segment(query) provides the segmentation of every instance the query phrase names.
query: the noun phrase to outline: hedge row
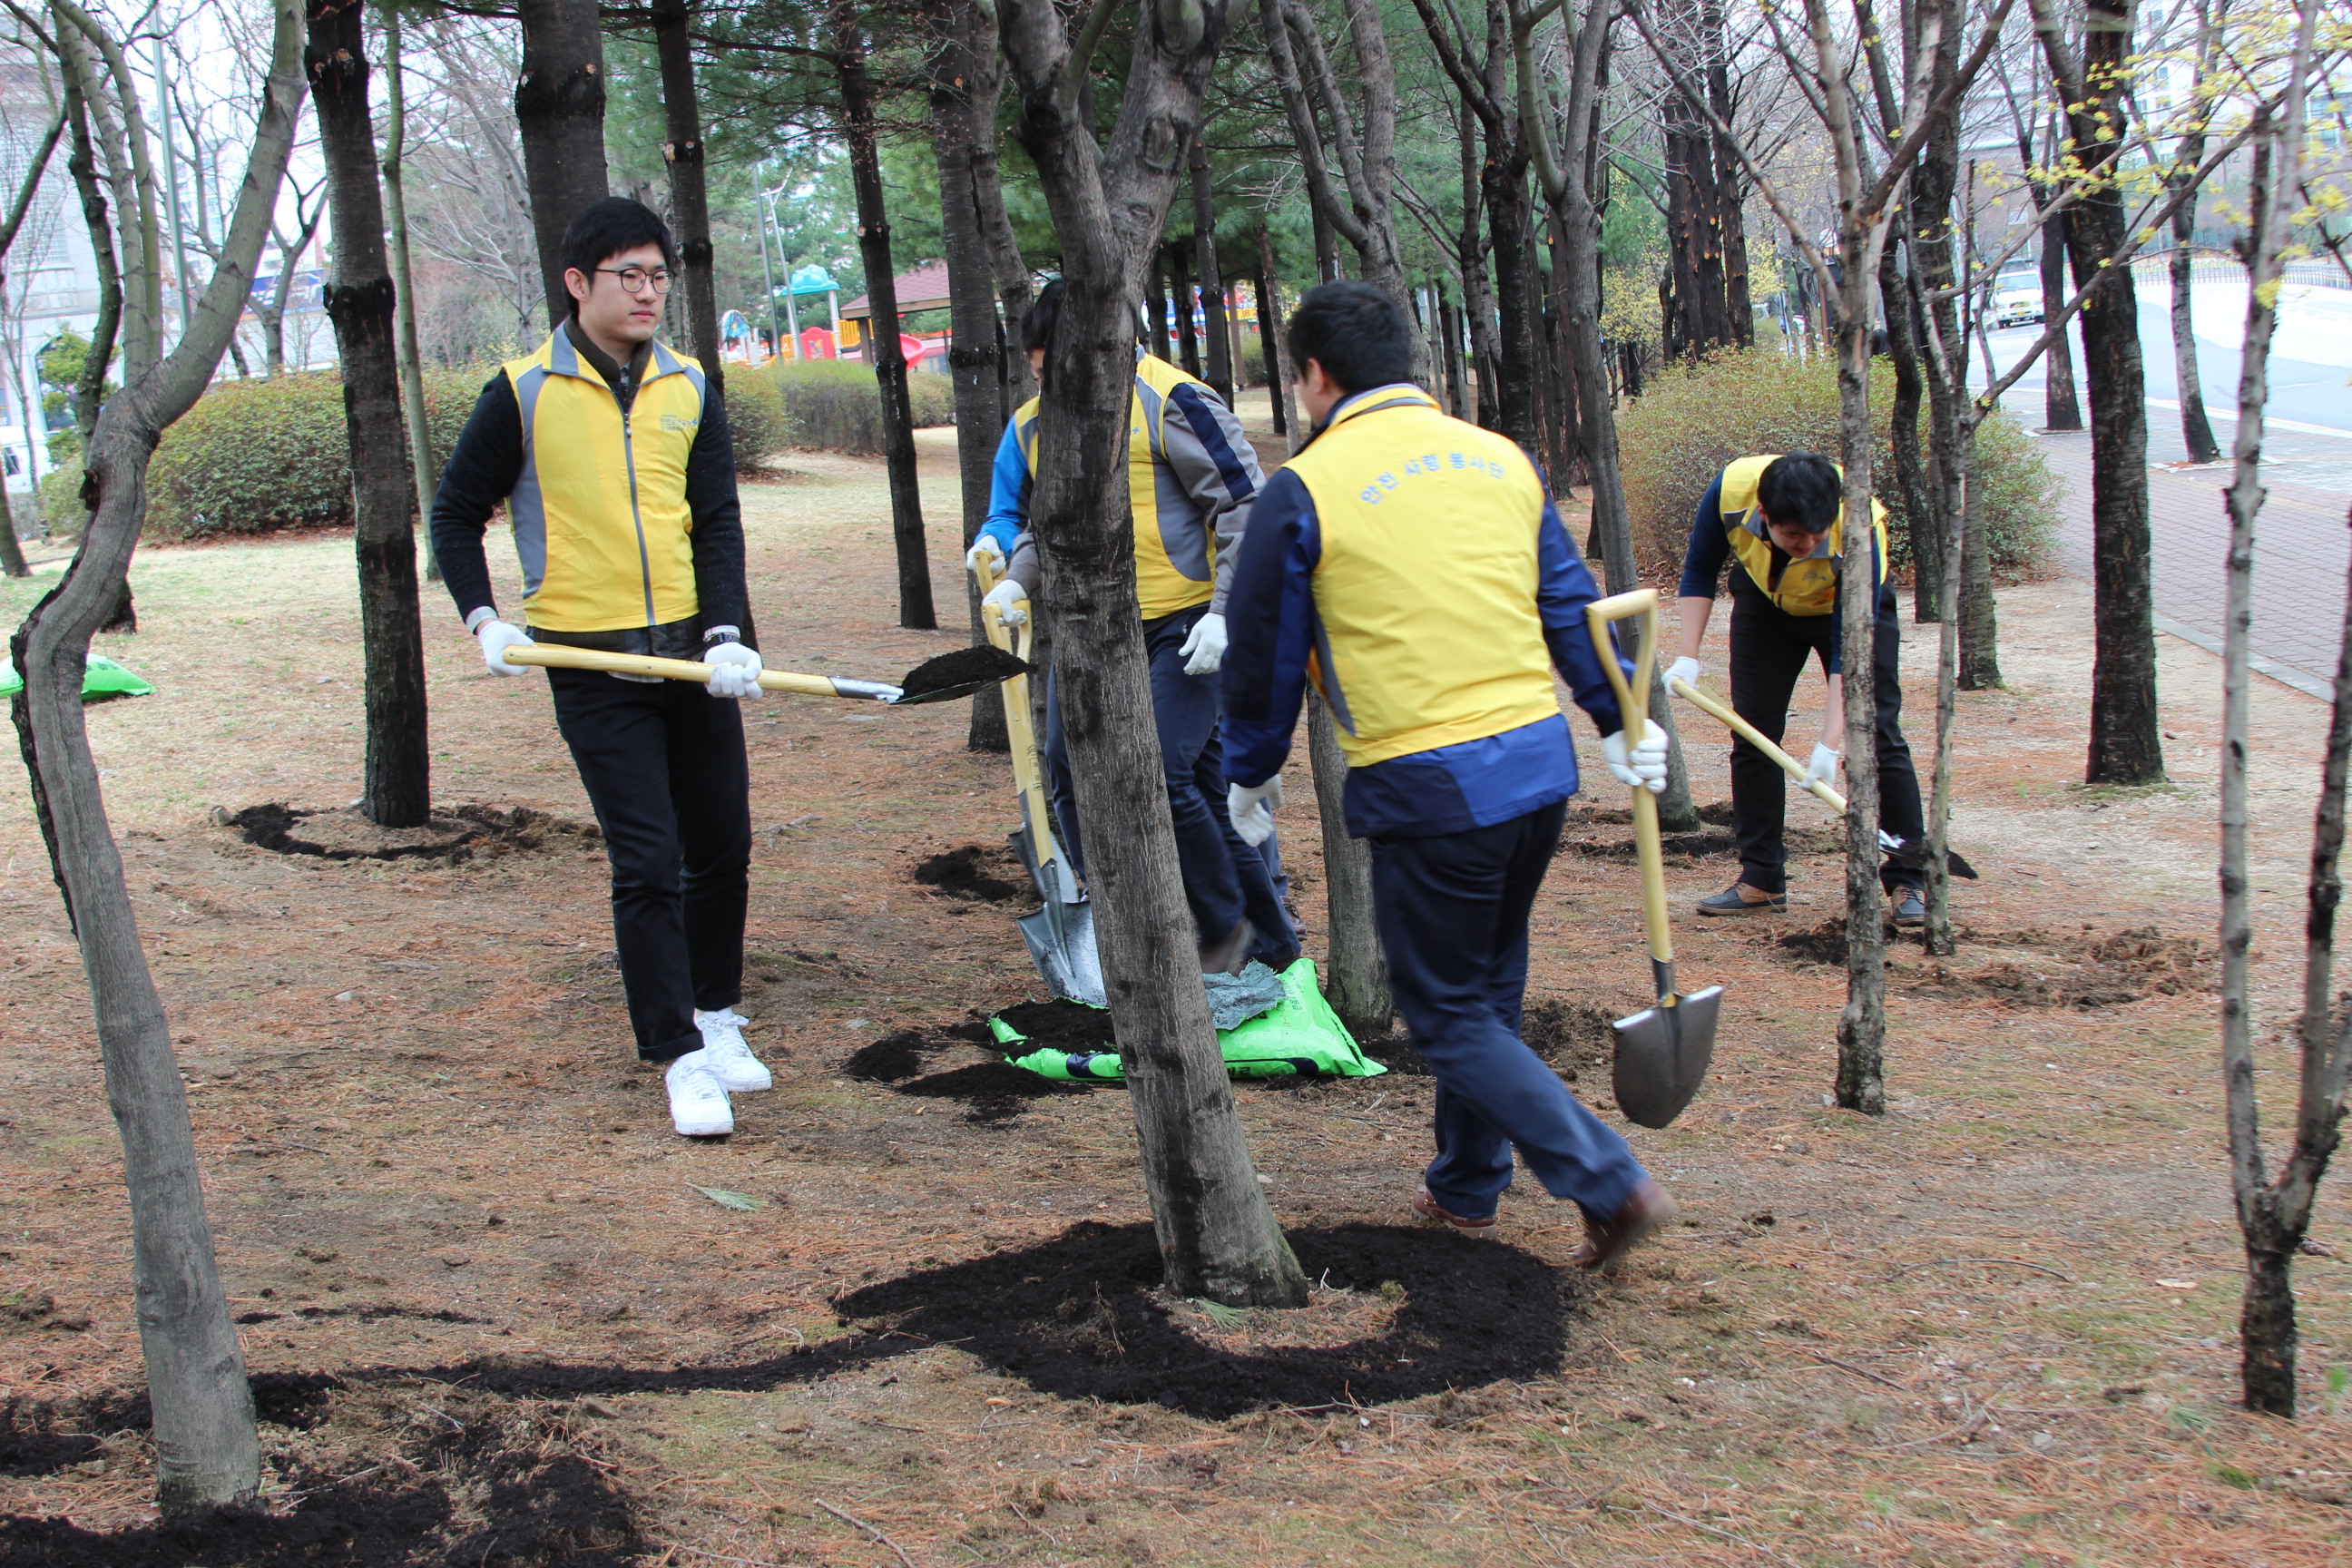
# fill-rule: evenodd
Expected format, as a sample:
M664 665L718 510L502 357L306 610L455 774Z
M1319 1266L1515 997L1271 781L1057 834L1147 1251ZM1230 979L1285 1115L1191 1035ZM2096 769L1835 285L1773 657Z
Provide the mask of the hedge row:
M764 383L774 391L784 446L878 456L883 450L880 401L873 371L859 362L817 361L772 361L761 372L736 379ZM918 428L953 423L953 389L950 376L916 372L908 376L913 423Z

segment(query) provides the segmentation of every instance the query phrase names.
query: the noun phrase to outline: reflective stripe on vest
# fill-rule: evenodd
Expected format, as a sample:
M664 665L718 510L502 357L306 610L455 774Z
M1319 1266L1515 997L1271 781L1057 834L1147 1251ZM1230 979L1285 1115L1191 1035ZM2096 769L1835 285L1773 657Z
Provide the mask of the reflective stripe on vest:
M1207 389L1207 384L1161 359L1144 354L1137 360L1130 400L1128 463L1138 595L1141 619L1151 622L1213 599L1216 546L1213 533L1163 460L1163 436L1169 396L1177 386L1188 384ZM1032 398L1013 416L1020 449L1034 482L1036 474L1039 399Z
M1312 497L1322 541L1314 589L1322 636L1310 673L1340 721L1340 740L1352 767L1509 731L1560 712L1537 604L1544 489L1528 458L1507 438L1447 416L1416 388L1376 392L1341 411L1288 465Z
M698 363L656 342L629 415L625 417L613 393L561 327L537 353L502 366L517 398L523 435L524 465L508 503L524 576L526 619L536 628L573 632L622 630L684 620L698 612L686 483L689 455L704 413L705 380Z
M1843 517L1821 536L1811 557L1788 560L1776 584L1772 578L1774 548L1757 509L1756 493L1763 470L1779 458L1775 453L1741 458L1721 471L1720 511L1732 551L1750 578L1776 606L1795 616L1829 616L1836 606ZM1873 498L1879 581L1885 582L1889 556L1885 508Z

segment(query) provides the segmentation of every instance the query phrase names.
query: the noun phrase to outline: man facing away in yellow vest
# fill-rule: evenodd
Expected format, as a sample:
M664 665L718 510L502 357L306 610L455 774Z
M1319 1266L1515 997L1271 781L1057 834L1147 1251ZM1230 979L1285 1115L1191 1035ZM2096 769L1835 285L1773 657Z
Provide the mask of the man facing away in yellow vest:
M743 537L725 410L699 365L654 339L677 258L667 227L642 204L614 197L587 206L566 231L562 248L574 310L537 353L504 365L480 394L434 497L431 537L453 598L494 675L525 675L503 655L533 640L709 662L709 686L570 669L548 670L559 730L571 750L609 848L615 944L639 1058L664 1065L674 1127L685 1136L731 1132L730 1093L769 1089L772 1076L746 1047L738 1013L751 838L747 763L738 699L759 695L760 655L741 640L746 616ZM500 503L508 508L521 563L528 632L499 617L483 547L487 521Z
M1814 452L1746 457L1725 467L1700 501L1678 591L1683 648L1665 676L1697 683L1701 646L1725 563L1732 561L1733 604L1727 664L1732 709L1775 743L1781 742L1796 682L1809 659L1819 658L1828 683L1822 725L1807 767L1806 779L1834 783L1844 729L1839 577L1845 547L1841 466ZM1887 579L1887 540L1883 509L1874 501L1867 543L1876 581L1873 682L1881 834L1916 849L1926 835L1916 771L1900 725L1899 624L1894 588ZM1730 758L1735 833L1742 863L1738 881L1696 906L1702 916L1732 916L1787 909L1783 833L1787 781L1779 765L1743 738L1734 738ZM1924 872L1890 858L1882 871L1898 926L1925 924Z
M1583 1107L1518 1036L1528 960L1528 917L1579 783L1574 749L1553 688L1556 668L1600 733L1610 773L1633 786L1664 789L1667 742L1655 728L1628 754L1617 703L1583 614L1598 592L1526 454L1507 438L1446 416L1410 379L1413 329L1392 300L1363 282L1334 282L1308 291L1289 321L1286 340L1315 437L1261 491L1227 603L1230 635L1223 671L1230 816L1245 838L1266 834L1306 684L1311 679L1332 710L1350 766L1344 805L1350 833L1371 841L1375 910L1397 1005L1436 1079L1435 1154L1412 1205L1423 1218L1468 1235L1491 1235L1516 1152L1548 1193L1582 1207L1588 1232L1576 1261L1598 1269L1673 1215L1674 1205L1616 1133Z

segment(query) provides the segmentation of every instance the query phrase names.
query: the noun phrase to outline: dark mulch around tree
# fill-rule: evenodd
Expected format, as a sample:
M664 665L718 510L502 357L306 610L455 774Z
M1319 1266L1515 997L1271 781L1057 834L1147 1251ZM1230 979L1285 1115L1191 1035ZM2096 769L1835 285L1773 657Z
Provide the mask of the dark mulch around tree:
M1109 1012L1060 998L1053 1001L1024 1003L1006 1009L998 1016L1026 1038L1026 1046L1013 1047L1023 1052L1042 1048L1053 1048L1075 1053L1116 1049Z
M837 1301L844 1321L933 1339L956 1339L968 1352L1060 1398L1161 1404L1215 1420L1273 1405L1309 1407L1355 1400L1370 1405L1556 1372L1568 1340L1564 1274L1518 1248L1432 1230L1355 1225L1286 1233L1307 1275L1339 1289L1402 1294L1402 1304L1384 1333L1335 1347L1227 1350L1194 1336L1153 1293L1162 1273L1151 1227L1082 1223L1043 1246L985 1257L867 1287Z
M923 1073L931 1056L960 1045L971 1046L994 1055L1000 1049L985 1023L974 1020L950 1026L903 1029L891 1033L859 1048L843 1062L841 1068L845 1077L890 1084Z
M896 1086L895 1092L914 1098L955 1100L967 1107L961 1120L985 1124L1002 1123L1020 1115L1030 1100L1088 1092L1087 1085L1046 1078L1003 1060L976 1063L920 1078Z
M955 650L925 661L908 673L899 683L904 702L951 689L1000 681L1030 672L1031 667L1013 654L983 643Z
M977 901L1000 902L1017 899L1024 890L1024 886L992 874L988 863L1013 860L1010 851L970 845L925 858L913 866L912 879L946 896Z
M268 802L233 813L215 811L215 821L239 833L245 842L279 854L318 857L332 860L429 859L457 865L477 858L539 850L564 844L601 843L601 833L593 824L576 823L524 806L507 812L492 806L467 804L435 813L422 827L389 830L368 822L354 810L309 811Z

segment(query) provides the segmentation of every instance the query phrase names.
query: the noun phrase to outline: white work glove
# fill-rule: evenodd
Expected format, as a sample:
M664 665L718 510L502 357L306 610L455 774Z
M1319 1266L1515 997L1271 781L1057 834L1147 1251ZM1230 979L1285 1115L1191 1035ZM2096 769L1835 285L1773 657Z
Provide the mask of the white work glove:
M1701 672L1701 663L1695 658L1684 657L1675 659L1664 671L1664 683L1670 693L1673 689L1674 684L1678 679L1696 686Z
M533 646L526 632L513 625L493 618L481 623L475 633L488 668L493 674L500 676L520 676L527 673L529 668L508 663L502 656L510 647Z
M1189 676L1201 676L1215 673L1220 668L1228 643L1225 618L1222 614L1211 613L1202 616L1192 628L1180 649L1180 655L1186 658L1183 672Z
M1668 767L1668 743L1663 728L1645 724L1643 739L1628 752L1622 731L1602 738L1603 755L1610 772L1620 781L1634 787L1645 787L1654 794L1664 791Z
M1255 787L1237 784L1228 784L1228 815L1234 830L1245 845L1255 847L1264 843L1275 832L1274 811L1283 804L1282 784L1278 775Z
M738 642L721 642L705 650L704 660L712 669L706 687L713 697L734 700L760 697L763 691L758 681L763 667L759 652Z
M998 584L984 595L982 602L984 610L989 605L996 606L1003 621L1008 627L1019 626L1026 622L1028 616L1027 592L1018 582L1008 579Z
M1817 783L1834 784L1840 761L1840 753L1824 743L1816 742L1801 782L1808 786Z
M983 562L992 561L1001 575L1004 568L1006 559L1001 545L992 535L983 534L977 538L967 552L966 563L968 570L977 574Z

